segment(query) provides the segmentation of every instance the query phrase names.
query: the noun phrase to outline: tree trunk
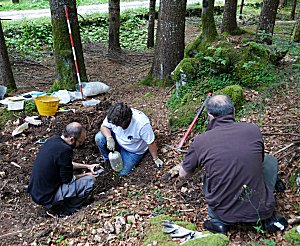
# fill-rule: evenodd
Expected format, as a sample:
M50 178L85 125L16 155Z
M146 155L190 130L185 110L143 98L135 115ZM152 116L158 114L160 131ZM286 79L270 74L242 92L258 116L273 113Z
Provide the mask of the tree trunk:
M238 27L237 26L236 14L237 12L237 0L225 0L224 10L221 28L221 32L225 32L231 34L231 35L235 34L236 31Z
M279 0L264 0L263 3L262 9L260 15L259 22L256 33L256 37L257 41L266 43L267 44L272 44L272 39L275 23L277 11L279 3Z
M120 45L120 0L109 0L109 52L120 52L121 48Z
M53 89L57 90L60 89L74 90L78 81L77 80L76 70L72 50L70 39L69 32L66 20L66 16L63 3L59 0L50 0L51 20L52 24L53 36L54 49L56 66L57 78ZM74 43L75 53L79 71L81 81L87 81L86 69L85 67L82 46L80 35L79 26L77 15L76 2L75 0L64 0L65 4L67 7L71 29L73 41Z
M295 15L297 3L297 0L292 0L292 4L291 15L290 19L293 20L295 20Z
M149 12L148 29L148 34L147 43L147 47L150 48L154 47L154 35L155 17L155 8L156 0L150 0L149 7Z
M19 2L19 0L12 0L13 5L14 4L18 4Z
M244 0L242 0L241 3L240 8L239 19L242 19L244 17L242 16L244 4Z
M5 41L4 35L2 27L1 20L0 21L0 71L2 79L2 84L8 88L8 90L12 90L17 89L16 84L14 79L12 69L9 60L9 58L6 46Z
M154 55L155 53L152 70L152 78L160 80L168 79L175 68L179 62L183 59L184 53L185 22L186 0L161 0L159 8L158 28L157 30L155 50Z
M296 42L300 43L300 13L299 11L297 18L295 27L293 33L292 39L295 43Z
M215 39L218 34L217 33L214 17L214 0L203 0L202 5L202 39L204 42L207 41L211 41Z

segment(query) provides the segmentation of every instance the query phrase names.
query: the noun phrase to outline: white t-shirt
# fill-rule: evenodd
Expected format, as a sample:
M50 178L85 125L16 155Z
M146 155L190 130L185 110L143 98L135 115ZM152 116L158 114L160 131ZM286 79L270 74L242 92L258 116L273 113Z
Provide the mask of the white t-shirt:
M148 148L148 144L152 144L155 139L155 136L152 127L151 127L149 118L142 112L136 109L132 109L132 118L130 123L127 129L125 130L121 127L108 122L107 117L103 120L103 126L104 126L110 129L115 133L117 142L121 147L130 152L138 154L144 154Z

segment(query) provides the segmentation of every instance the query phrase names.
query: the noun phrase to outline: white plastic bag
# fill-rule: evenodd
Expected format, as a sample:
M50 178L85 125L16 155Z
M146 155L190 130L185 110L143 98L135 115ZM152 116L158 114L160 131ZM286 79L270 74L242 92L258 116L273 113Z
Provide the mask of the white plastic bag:
M111 87L101 82L83 82L82 85L83 95L86 96L94 96L103 93L107 92L110 88Z
M70 102L71 100L71 98L68 91L66 90L58 90L60 91L53 92L51 95L58 97L60 99L59 104L66 104Z

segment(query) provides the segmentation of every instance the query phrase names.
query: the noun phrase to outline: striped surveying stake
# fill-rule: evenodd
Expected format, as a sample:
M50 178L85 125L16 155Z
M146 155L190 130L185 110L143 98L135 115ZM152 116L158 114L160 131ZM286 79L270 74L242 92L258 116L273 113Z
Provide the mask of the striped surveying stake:
M82 87L81 81L79 73L78 65L76 57L75 49L73 40L71 28L69 18L68 10L66 5L64 5L64 9L65 11L66 17L68 28L70 40L72 48L72 50L74 61L77 77L79 85L79 87L81 94L83 100L84 98Z

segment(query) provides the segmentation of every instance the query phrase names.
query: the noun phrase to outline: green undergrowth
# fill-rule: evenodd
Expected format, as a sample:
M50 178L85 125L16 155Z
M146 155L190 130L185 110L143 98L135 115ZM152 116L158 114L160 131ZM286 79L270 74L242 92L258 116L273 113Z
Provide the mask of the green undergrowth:
M287 75L286 67L283 71L278 68L280 61L283 57L287 57L296 69L299 69L299 53L300 45L291 43L289 39L283 37L275 36L273 45L266 45L255 42L252 36L247 33L237 37L236 35L230 43L227 36L219 36L217 40L211 43L202 41L201 35L186 47L185 52L185 57L178 65L172 73L173 84L177 85L167 103L170 112L169 122L171 127L176 128L189 126L208 92L215 94L228 94L221 90L229 86L239 86L240 99L233 98L229 95L234 103L238 117L255 107L263 107L263 103L254 102L253 105L244 105L242 93L242 89L249 89L262 91L266 91L274 85L275 87L283 81ZM195 129L202 131L205 129L205 114L204 112L197 122Z
M155 245L174 246L178 245L178 241L174 241L168 234L163 233L164 226L162 225L164 221L168 220L173 222L177 225L185 228L190 230L197 231L197 226L189 222L185 222L179 219L170 216L164 215L159 215L149 220L148 223L143 241L142 246L152 245L155 241ZM188 241L183 245L189 246L200 245L213 246L217 245L220 246L224 246L229 244L229 239L225 235L221 234L212 234L209 232L203 232L211 235L205 237Z
M28 100L27 99L24 103L24 109L21 111L8 111L6 107L0 108L0 129L4 129L3 128L7 122L11 120L15 120L20 117L24 118L26 116L38 115L38 112L35 104L34 101Z
M290 244L291 245L300 245L300 234L297 230L297 226L295 227L290 230L286 232L285 231L284 239L287 240Z

